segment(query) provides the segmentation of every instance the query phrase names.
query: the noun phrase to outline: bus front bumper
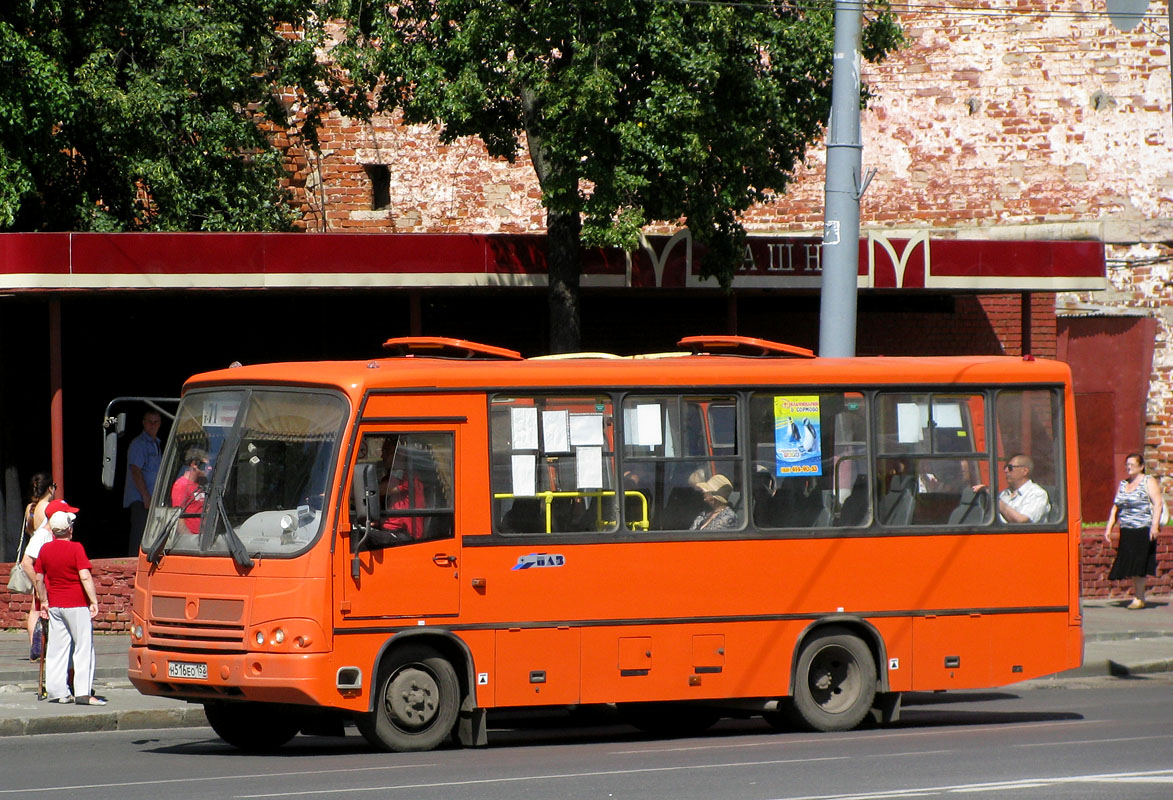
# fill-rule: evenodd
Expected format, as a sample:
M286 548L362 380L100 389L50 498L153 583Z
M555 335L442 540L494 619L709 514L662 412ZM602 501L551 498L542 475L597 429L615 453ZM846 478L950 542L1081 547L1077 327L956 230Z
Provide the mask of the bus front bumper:
M246 701L332 707L358 710L366 705L354 691L341 692L334 684L331 655L327 653L296 654L282 653L182 653L150 650L142 645L129 648L128 678L142 694L164 696L193 702Z

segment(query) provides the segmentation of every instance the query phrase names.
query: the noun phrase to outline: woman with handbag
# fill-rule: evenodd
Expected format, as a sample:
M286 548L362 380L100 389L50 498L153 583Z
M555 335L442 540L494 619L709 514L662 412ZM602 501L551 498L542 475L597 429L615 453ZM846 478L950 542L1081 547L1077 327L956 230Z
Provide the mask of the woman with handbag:
M26 625L30 642L30 657L33 661L34 641L40 618L38 600L33 589L34 577L31 560L26 565L24 557L37 534L38 530L43 527L48 535L45 510L54 497L56 489L52 476L46 472L38 472L32 478L30 488L29 501L24 511L21 541L17 551L13 571L9 581L9 590L21 593L32 594L32 599ZM43 535L41 544L48 540Z
M53 537L47 526L47 510L54 499L56 488L51 475L45 472L39 472L33 476L30 492L30 501L25 510L24 517L24 528L28 543L18 555L20 566L32 584L36 582L33 569L33 563L42 546ZM44 643L36 641L37 630L41 619L39 601L34 591L27 622L27 627L30 644L30 660L39 660L38 643L42 652Z
M1105 528L1105 539L1110 547L1112 528L1119 524L1119 537L1116 556L1108 576L1109 580L1132 579L1134 598L1127 609L1145 609L1146 575L1156 575L1156 550L1163 500L1157 478L1145 474L1143 457L1139 453L1128 454L1125 462L1126 478L1121 481Z

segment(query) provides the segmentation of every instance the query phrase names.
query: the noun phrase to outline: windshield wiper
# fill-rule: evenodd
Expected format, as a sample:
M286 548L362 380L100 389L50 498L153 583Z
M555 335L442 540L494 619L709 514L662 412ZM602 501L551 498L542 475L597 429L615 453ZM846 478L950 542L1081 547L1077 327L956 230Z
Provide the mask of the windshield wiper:
M177 526L178 520L196 498L192 496L182 507L174 507L163 527L165 533L159 536L147 552L147 559L149 563L156 565L160 562L168 543L172 540Z
M234 561L242 567L249 568L253 567L253 562L245 546L237 534L229 519L228 515L224 507L221 492L215 495L214 506L216 513L223 522L228 549Z

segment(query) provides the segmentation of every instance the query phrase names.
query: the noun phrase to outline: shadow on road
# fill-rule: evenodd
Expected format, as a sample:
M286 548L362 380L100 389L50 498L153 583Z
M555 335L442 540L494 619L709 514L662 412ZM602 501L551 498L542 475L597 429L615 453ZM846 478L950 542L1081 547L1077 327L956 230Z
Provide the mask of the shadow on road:
M777 735L781 744L789 737L818 740L823 735L882 735L882 729L875 725L866 725L852 733L822 734L799 731L777 731L759 717L725 718L704 734L687 737L658 736L640 731L625 723L615 709L601 706L568 710L539 709L491 714L489 720L489 749L498 749L585 744L642 742L686 738L700 742ZM905 695L900 721L884 728L892 730L1026 724L1042 722L1082 720L1084 716L1076 712L977 708L973 705L1020 700L1020 695L1007 691L944 693L909 693ZM366 754L387 757L371 748L352 726L347 726L345 737L298 736L284 748L259 756L265 758L296 758L309 755L342 756ZM242 752L212 736L178 745L152 748L149 738L137 742L147 752L246 758L256 758L259 754Z

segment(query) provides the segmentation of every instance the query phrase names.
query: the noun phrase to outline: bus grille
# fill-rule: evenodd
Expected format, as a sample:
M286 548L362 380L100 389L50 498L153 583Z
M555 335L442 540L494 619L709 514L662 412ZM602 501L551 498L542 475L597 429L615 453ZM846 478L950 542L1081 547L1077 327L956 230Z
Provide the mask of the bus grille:
M179 596L155 595L151 602L151 618L148 622L148 634L152 647L190 651L244 651L244 600L228 598L187 598Z
M195 651L239 652L244 650L244 630L242 626L229 626L188 622L183 623L153 620L148 625L149 640L154 647Z

